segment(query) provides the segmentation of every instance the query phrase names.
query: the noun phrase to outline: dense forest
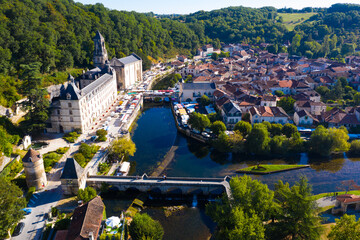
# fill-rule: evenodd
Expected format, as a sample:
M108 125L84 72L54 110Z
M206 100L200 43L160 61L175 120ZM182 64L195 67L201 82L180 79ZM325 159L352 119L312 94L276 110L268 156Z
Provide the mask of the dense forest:
M66 72L70 71L76 75L82 73L76 69L92 67L93 38L97 29L101 31L106 40L109 57L122 57L134 52L143 57L145 70L151 64L150 60L158 60L172 57L179 53L190 55L194 55L198 47L206 43L212 43L216 48L220 48L222 43L242 43L257 44L265 42L272 44L267 48L271 53L287 52L312 58L321 57L327 57L343 61L344 56L354 53L356 48L360 43L360 5L348 4L336 4L328 8L306 8L302 10L286 9L276 9L272 7L266 7L257 9L244 7L231 7L208 12L202 11L187 15L173 15L161 16L150 13L145 14L107 9L102 4L86 5L69 0L0 0L0 104L9 108L22 95L26 95L24 84L26 80L26 72L30 65L36 66L42 80L41 87L63 82L66 78ZM278 13L294 13L304 13L312 12L316 13L309 19L296 26L293 31L288 31Z

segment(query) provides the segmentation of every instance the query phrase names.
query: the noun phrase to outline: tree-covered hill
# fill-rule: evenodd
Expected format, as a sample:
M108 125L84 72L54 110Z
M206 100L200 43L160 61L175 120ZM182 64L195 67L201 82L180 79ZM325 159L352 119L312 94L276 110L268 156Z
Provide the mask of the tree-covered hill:
M41 71L42 73L74 67L86 67L91 65L93 46L92 38L98 29L105 38L110 58L115 57L121 57L136 52L143 57L149 55L155 58L167 56L167 54L174 54L180 49L190 51L196 48L199 44L197 35L184 24L178 22L166 20L162 21L145 14L112 10L107 9L101 4L85 5L68 0L0 0L0 56L0 73L15 73L21 69L21 64L28 64L34 62L42 62Z
M243 7L231 7L207 12L201 11L188 15L179 17L179 19L184 20L188 24L191 29L195 29L195 27L204 29L201 31L196 31L199 35L200 39L204 39L207 37L211 39L220 39L220 41L229 43L240 42L256 43L265 42L276 42L282 39L287 30L282 24L275 21L277 14L276 8L270 7L266 7L258 9ZM201 35L205 32L205 36Z
M231 7L208 12L202 11L187 15L175 15L161 16L150 13L146 14L106 9L102 4L86 5L69 0L0 0L0 104L8 107L21 97L17 93L24 94L23 87L24 72L28 65L39 62L40 72L43 76L42 86L46 86L64 81L66 75L64 71L79 68L92 67L93 38L96 30L100 30L106 41L109 58L116 57L122 57L134 52L143 57L145 68L150 66L150 59L168 58L174 56L178 53L187 54L195 54L197 48L206 43L212 43L215 48L220 48L221 43L240 43L258 44L263 42L272 43L268 50L275 53L280 52L287 52L312 58L321 57L327 57L342 60L346 55L354 54L356 47L360 45L360 5L350 4L335 4L329 8L306 8L302 10L286 9L276 9L272 7L266 7L257 9L244 7ZM291 31L287 30L279 13L303 13L317 12L313 16L299 24Z

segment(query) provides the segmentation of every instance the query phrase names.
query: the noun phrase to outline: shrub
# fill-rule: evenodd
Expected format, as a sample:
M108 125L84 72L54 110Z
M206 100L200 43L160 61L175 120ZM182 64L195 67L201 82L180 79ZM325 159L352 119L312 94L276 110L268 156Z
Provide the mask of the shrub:
M79 153L75 153L77 154L74 154L74 158L78 163L80 166L84 168L85 167L87 163L86 164L86 160L83 154Z
M61 154L65 154L68 150L70 148L66 147L62 147L64 148L58 148L56 151L56 153Z
M80 135L80 134L75 131L73 132L67 133L63 138L70 143L74 143Z
M107 140L106 134L107 136L107 131L103 129L100 129L96 131L96 135L98 136L97 141L104 142Z
M349 151L349 154L354 155L360 155L360 140L353 140L351 143Z

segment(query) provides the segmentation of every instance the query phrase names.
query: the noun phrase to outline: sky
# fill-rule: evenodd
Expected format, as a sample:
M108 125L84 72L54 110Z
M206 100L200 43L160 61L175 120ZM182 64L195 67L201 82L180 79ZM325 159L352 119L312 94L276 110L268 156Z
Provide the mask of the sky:
M210 11L210 10L223 8L231 6L241 6L258 8L265 6L272 6L278 8L288 7L287 8L301 9L305 7L328 7L335 3L355 3L360 4L360 0L75 0L76 2L80 2L84 4L90 4L101 3L106 7L112 9L141 12L153 12L159 14L170 14L174 13L179 14L186 14L195 12L201 10Z

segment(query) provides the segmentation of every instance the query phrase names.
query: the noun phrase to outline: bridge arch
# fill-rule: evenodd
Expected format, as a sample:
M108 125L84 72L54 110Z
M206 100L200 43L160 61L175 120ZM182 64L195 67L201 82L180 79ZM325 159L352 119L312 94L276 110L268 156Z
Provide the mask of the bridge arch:
M213 188L209 189L209 194L212 195L220 195L224 193L224 189L222 188L216 187L218 188Z
M150 194L162 194L162 190L158 187L152 187L146 191Z
M167 194L181 195L183 194L183 190L179 187L172 187L168 188L165 192Z
M196 187L192 188L187 189L186 193L185 191L185 194L190 195L203 195L204 193L203 189L202 189L199 187Z
M127 190L124 191L131 193L140 193L141 191L139 188L132 186L125 189Z

